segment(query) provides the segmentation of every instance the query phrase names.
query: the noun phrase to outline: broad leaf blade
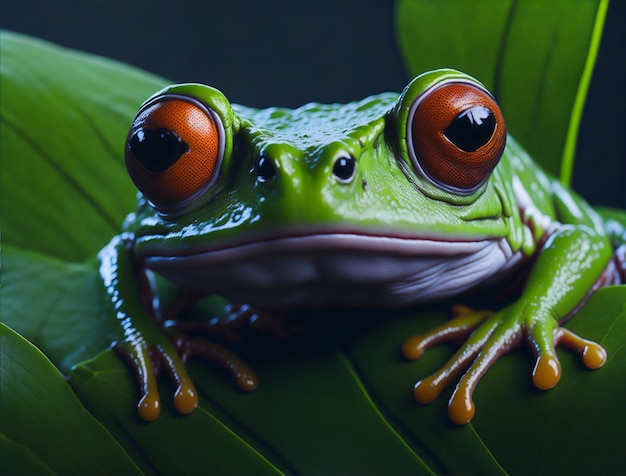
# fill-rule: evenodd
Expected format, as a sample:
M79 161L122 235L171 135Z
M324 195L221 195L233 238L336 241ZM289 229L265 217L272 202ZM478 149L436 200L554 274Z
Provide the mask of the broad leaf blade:
M437 474L460 474L464 473L483 474L505 474L504 470L489 448L471 426L458 427L448 420L445 395L429 406L417 405L411 394L411 390L416 381L437 370L452 354L451 348L443 347L432 349L416 362L407 362L399 356L399 345L410 335L428 330L446 320L447 316L442 312L422 312L418 314L407 312L395 318L379 321L351 346L349 354L355 365L367 383L375 399L395 423L402 428L406 438L419 448L421 453L429 456L433 468ZM494 387L493 392L499 391Z
M530 352L520 352L522 359L505 357L506 362L498 362L477 389L477 400L486 410L476 417L473 425L505 468L515 468L515 472L525 474L618 474L622 472L623 434L626 421L626 409L622 403L626 388L626 348L622 337L626 331L626 285L600 289L590 299L583 309L565 326L580 335L601 343L608 352L608 360L604 367L594 371L586 369L578 357L561 348L558 353L562 366L562 379L554 389L544 392L535 389L530 382Z
M421 457L397 432L384 417L359 379L350 362L333 346L327 349L323 345L313 350L310 340L305 338L302 346L284 348L276 352L266 352L252 362L262 379L261 386L251 395L233 398L232 385L214 385L219 376L213 375L207 379L197 372L199 387L208 398L268 444L298 473L321 474L338 473L375 474L430 474L432 470L423 463Z
M20 250L5 244L2 249L2 285L0 292L2 303L2 322L38 346L55 365L64 372L68 372L72 366L95 355L111 345L110 328L116 323L106 312L102 282L94 263L70 263L35 252Z
M396 16L399 43L410 74L415 75L431 69L446 67L456 68L474 76L486 85L495 95L504 113L509 130L546 169L569 183L579 122L598 47L608 0L588 0L573 2L566 0L549 1L487 0L479 2L460 0L441 2L429 0L398 0Z
M0 40L0 149L0 185L3 195L0 207L3 243L66 259L81 260L94 255L118 229L125 213L133 209L135 191L124 170L122 148L129 124L141 101L164 84L162 80L118 63L55 46L35 39L3 31Z
M162 459L162 445L181 445L176 457L188 461L190 470L239 468L249 458L247 470L236 474L247 474L258 464L258 471L264 471L263 461L249 453L252 447L268 459L273 466L289 474L423 474L431 474L431 470L385 419L356 376L350 362L332 347L312 348L310 339L306 338L304 348L274 341L273 349L256 344L254 350L235 348L238 353L257 356L253 365L262 378L260 388L249 394L237 391L232 381L213 365L203 361L192 362L190 369L201 396L201 406L192 416L184 417L175 414L170 403L172 388L168 385L161 386L164 409L158 421L151 425L158 433L144 431L133 412L138 392L128 369L114 356L105 355L75 370L70 378L82 401L120 438L130 438L130 447L138 447L152 462ZM195 455L197 441L214 441L210 449ZM224 456L233 452L232 445L240 446L241 457L236 461ZM176 444L161 441L162 435L181 434ZM224 437L222 425L228 427L239 439L231 441Z
M139 474L137 467L105 429L82 407L58 370L33 346L3 324L0 324L0 389L2 405L0 405L0 426L2 437L3 469L12 474L19 474L27 468L37 470L38 474L50 474L46 470L59 474Z
M262 474L273 475L281 473L265 457L204 408L200 408L191 415L184 417L177 414L164 397L164 409L159 419L149 424L139 420L135 410L137 389L130 370L115 353L108 352L77 368L71 375L71 381L79 397L92 411L118 438L135 458L158 469L164 474ZM164 391L171 392L172 388L167 385Z

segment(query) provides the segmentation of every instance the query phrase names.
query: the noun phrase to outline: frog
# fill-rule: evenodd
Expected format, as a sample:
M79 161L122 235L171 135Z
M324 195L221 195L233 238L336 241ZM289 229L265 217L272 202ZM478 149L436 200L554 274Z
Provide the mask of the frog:
M198 393L184 364L191 355L202 355L229 370L241 390L253 391L260 377L226 345L175 331L165 325L153 277L158 276L188 295L215 295L273 315L309 309L361 308L390 309L415 308L433 302L459 300L510 281L520 289L511 301L493 311L453 305L451 318L431 330L409 336L400 348L407 360L414 360L435 345L462 340L459 350L436 373L418 380L412 391L416 401L425 405L437 399L450 385L454 387L447 407L450 419L461 426L474 418L473 392L481 378L501 356L526 343L534 355L533 384L540 389L552 389L560 380L561 366L555 349L560 346L578 354L587 368L599 369L608 358L602 345L579 336L563 326L598 288L626 282L626 232L624 221L605 218L571 190L541 169L509 133L497 100L479 80L454 69L439 69L416 76L401 93L383 93L345 104L310 103L295 109L276 107L260 109L233 104L217 89L198 83L173 84L155 93L141 105L130 127L124 147L124 160L129 176L138 189L137 209L126 217L122 230L98 255L106 299L116 317L114 346L134 370L138 384L137 412L143 420L154 420L162 409L156 374L164 368L176 387L172 399L177 412L188 415L198 406Z

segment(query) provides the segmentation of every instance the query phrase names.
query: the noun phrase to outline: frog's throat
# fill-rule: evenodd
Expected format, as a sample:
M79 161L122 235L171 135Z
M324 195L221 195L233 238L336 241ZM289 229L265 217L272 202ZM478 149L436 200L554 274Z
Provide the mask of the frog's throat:
M473 288L476 284L494 279L515 266L522 258L520 253L514 253L505 239L457 242L341 234L322 234L303 237L286 237L181 256L143 256L146 266L181 286L227 297L236 301L271 309L318 308L332 306L394 308L445 298Z

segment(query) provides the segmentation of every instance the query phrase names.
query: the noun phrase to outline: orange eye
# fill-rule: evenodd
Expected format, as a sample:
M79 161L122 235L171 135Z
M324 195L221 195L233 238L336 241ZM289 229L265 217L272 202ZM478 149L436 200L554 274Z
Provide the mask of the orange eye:
M487 91L474 84L462 82L448 82L435 87L417 98L410 108L407 133L409 153L419 173L439 187L457 194L470 194L479 188L489 176L501 157L506 143L506 127L501 111L494 99Z
M125 160L128 173L139 190L161 211L170 211L182 208L210 187L217 176L224 149L223 128L218 116L202 104L188 97L171 95L160 97L146 105L137 115L131 127L127 138L125 150Z

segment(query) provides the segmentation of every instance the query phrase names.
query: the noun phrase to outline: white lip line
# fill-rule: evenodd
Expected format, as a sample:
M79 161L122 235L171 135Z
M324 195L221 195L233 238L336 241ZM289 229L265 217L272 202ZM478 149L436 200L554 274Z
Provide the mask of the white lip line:
M261 307L289 309L341 305L370 305L378 307L400 307L452 296L505 272L521 260L520 252L514 253L505 238L495 238L478 241L450 242L432 240L338 234L298 237L285 237L177 256L144 256L143 265L180 286L222 296L238 302L247 302Z
M383 254L443 256L455 256L472 254L495 242L499 243L499 248L507 254L505 250L509 249L504 238L486 238L474 240L466 240L448 241L429 238L410 238L386 236L366 235L355 233L320 233L301 236L287 236L254 241L218 248L199 250L177 254L171 252L167 254L150 252L141 253L143 259L149 262L180 261L191 260L209 256L233 254L237 256L248 256L271 251L304 252L316 250L351 250L370 251Z

